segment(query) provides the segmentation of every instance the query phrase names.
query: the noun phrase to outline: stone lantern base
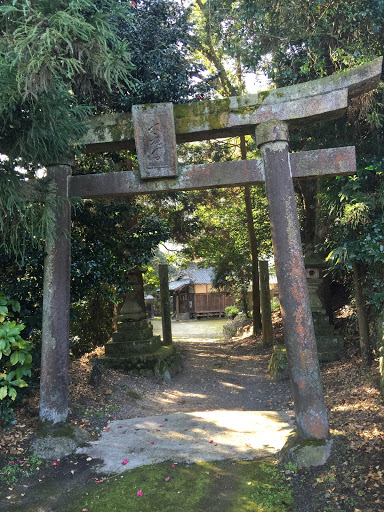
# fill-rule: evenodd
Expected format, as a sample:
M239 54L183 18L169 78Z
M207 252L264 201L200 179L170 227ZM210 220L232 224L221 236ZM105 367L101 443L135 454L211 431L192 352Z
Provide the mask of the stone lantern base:
M305 264L310 302L313 320L319 360L321 362L326 362L340 359L340 354L344 349L344 340L342 336L337 334L331 323L325 307L326 303L324 291L325 285L323 275L324 263L321 261L309 261L307 257Z
M163 345L159 336L153 335L153 325L146 319L141 271L130 274L130 284L133 290L127 294L119 315L115 318L116 330L112 335L112 342L105 344L105 356L102 361L107 366L128 371L139 375L148 376L154 375L157 380L168 381L181 369L181 357L173 345Z

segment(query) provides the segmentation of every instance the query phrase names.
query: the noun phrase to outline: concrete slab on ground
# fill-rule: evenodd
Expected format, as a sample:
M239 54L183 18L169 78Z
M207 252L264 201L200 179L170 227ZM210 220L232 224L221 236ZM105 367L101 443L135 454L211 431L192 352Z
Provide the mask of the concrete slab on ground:
M100 470L105 473L118 473L143 465L148 465L165 461L192 463L203 461L215 461L228 459L247 460L273 455L281 449L293 428L293 422L290 416L284 412L276 411L249 411L216 410L212 411L183 413L113 421L98 440L85 447L78 449L76 453L81 453L103 461ZM126 464L122 464L125 458L129 460Z

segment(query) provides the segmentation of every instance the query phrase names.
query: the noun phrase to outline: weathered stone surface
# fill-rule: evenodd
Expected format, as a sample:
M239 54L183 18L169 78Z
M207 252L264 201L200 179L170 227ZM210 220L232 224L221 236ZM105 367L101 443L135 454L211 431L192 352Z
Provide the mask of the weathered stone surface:
M122 332L125 330L131 330L130 324L134 321L135 323L135 328L138 330L145 329L149 327L147 326L152 324L146 319L135 321L131 318L131 316L127 314L128 315L117 315L116 318L116 322L117 330Z
M159 267L160 291L160 304L162 321L163 341L163 345L170 345L172 342L171 311L170 306L169 281L168 278L168 264L160 264Z
M103 363L108 366L114 368L118 368L135 373L139 375L147 376L151 375L155 376L158 380L166 380L175 375L181 370L181 357L174 345L170 345L161 347L153 353L140 354L136 354L126 357L122 357L116 358L106 357L102 359Z
M293 178L306 178L326 176L331 176L345 174L354 174L356 171L356 163L355 148L352 146L345 147L308 151L290 154L290 160L292 175Z
M101 174L73 176L69 179L70 196L89 198L104 196L120 196L137 194L160 193L167 191L177 191L203 189L230 186L260 184L265 182L264 167L261 159L227 162L187 166L179 171L179 176L177 180L165 180L143 181L132 171L125 171ZM356 170L355 147L342 147L344 148L326 149L290 154L291 171L294 178L302 178L314 176L328 176L344 174L353 174Z
M344 349L344 341L342 336L336 334L334 328L330 323L325 307L324 290L324 282L322 272L324 264L321 259L318 264L312 263L308 264L306 260L306 270L310 304L312 313L319 360L321 362L328 362L338 360Z
M250 96L174 106L175 137L178 142L252 133L255 125L273 120L288 122L290 127L299 126L307 122L338 117L345 111L349 98L375 88L381 78L382 58L354 70L313 82ZM285 293L296 301L295 308L283 308L290 334L287 344L294 394L296 417L301 436L305 438L324 438L327 428L318 369L315 364L315 352L313 340L313 329L309 320L306 292L301 283L301 249L298 249L297 222L293 213L294 193L283 196L288 186L292 188L290 178L296 174L287 171L293 171L295 157L291 158L288 153L286 141L273 138L274 144L264 138L262 148L269 201L286 206L283 214L278 207L273 217L277 224L281 218L286 224L286 232L282 232L282 239L294 240L293 244L288 243L289 277L290 290ZM47 343L43 348L42 381L42 417L55 422L62 421L66 416L65 396L67 392L66 371L67 364L60 354L67 353L67 345L60 342L66 339L66 327L59 337L54 333L60 331L61 319L58 309L53 329L52 300L54 289L50 280L53 267L48 265L46 281L48 285L48 309L44 313L45 330ZM107 177L113 185L102 190L106 178L95 176L79 177L83 191L78 194L71 178L63 180L60 186L67 197L67 184L71 187L71 194L89 197L135 193L143 193L224 186L223 179L220 174L223 167L206 167L206 177L199 176L200 186L190 180L196 177L183 173L180 182L184 188L167 181L158 187L143 187L134 173L116 173ZM116 150L133 147L133 130L131 116L127 114L94 117L91 129L83 141L87 151L98 152ZM264 178L258 164L240 162L235 165L242 172L235 178L238 183L262 182ZM61 231L54 247L48 247L48 253L52 261L62 256L66 258L66 249L61 255L60 246L65 237ZM306 154L311 172L300 170L299 175L318 175L312 154ZM224 181L233 174L234 166L231 162L225 168L227 175ZM59 345L58 355L51 366L50 353ZM280 261L280 281L284 281L284 262ZM69 283L67 266L65 262L64 289ZM63 312L67 316L68 300L64 300ZM292 317L300 329L291 329ZM275 167L281 175L275 177L272 171ZM292 336L292 332L298 336L297 347ZM268 188L276 191L277 198L268 192ZM85 188L90 179L91 194ZM246 174L250 169L254 173L251 179ZM210 175L211 168L217 173L214 178ZM232 176L227 185L234 185ZM342 172L353 172L351 167ZM337 154L337 164L342 158ZM126 320L126 312L121 315Z
M279 455L280 460L286 462L290 462L294 464L299 468L314 467L324 465L327 461L331 453L333 442L331 439L326 439L322 441L304 441L299 439L296 434L291 434Z
M128 357L134 354L143 354L156 351L161 345L160 336L151 336L142 340L125 341L123 336L127 333L115 333L113 336L113 342L105 345L105 352L106 356L119 358L124 357Z
M299 436L306 440L326 439L329 434L328 422L321 379L313 324L308 293L297 210L289 159L288 143L280 139L285 130L280 121L276 121L276 128L272 127L269 122L265 130L261 125L256 128L256 140L262 140L260 148L264 163L268 204L271 223L271 231L284 329L284 335L291 381L291 385ZM272 139L277 131L280 135L275 142L265 142L267 132L271 133Z
M112 334L112 338L113 342L125 342L146 340L150 339L153 335L153 327L147 322L146 327L142 328L137 328L136 323L127 322L118 324L118 331Z
M177 174L177 158L175 129L172 103L161 103L163 104L139 105L132 106L132 120L134 127L136 147L137 152L141 178L156 178L175 177Z
M260 294L260 304L262 312L262 321L263 343L267 345L272 345L273 341L273 332L271 310L270 289L269 282L269 278L268 261L259 260L259 265Z
M212 101L206 101L174 105L174 114L176 137L177 143L218 137L237 136L244 134L253 134L254 125L274 119L289 121L292 126L316 120L334 118L343 114L347 106L348 98L354 97L378 87L382 71L382 57L352 70L313 81L279 89L261 92L257 94ZM91 118L91 127L83 140L86 152L101 152L133 148L134 131L131 114L108 114Z
M277 381L289 379L289 374L288 361L286 351L286 347L283 345L274 345L273 350L268 368L268 372L271 377L272 378Z
M105 344L105 357L101 359L102 363L110 367L131 371L144 376L154 376L159 380L169 381L180 369L180 356L173 345L164 346L159 336L153 336L153 326L145 317L144 292L142 284L142 274L140 269L134 269L130 274L130 282L132 289L126 296L120 313L117 317L117 332L112 334L112 342Z
M77 448L83 446L91 440L91 436L86 430L70 426L63 428L60 436L60 431L52 432L53 435L49 435L49 433L43 429L42 437L38 437L32 444L32 450L34 454L46 459L58 459L69 455L75 452Z
M71 257L70 236L71 223L70 204L68 200L68 178L71 173L72 159L64 165L47 166L47 173L55 185L57 195L64 200L59 203L58 211L51 211L52 216L57 220L55 239L46 241L46 253L44 265L43 311L40 389L40 418L44 421L49 421L55 423L65 422L68 414L68 375L69 353L69 312L70 290L70 261Z

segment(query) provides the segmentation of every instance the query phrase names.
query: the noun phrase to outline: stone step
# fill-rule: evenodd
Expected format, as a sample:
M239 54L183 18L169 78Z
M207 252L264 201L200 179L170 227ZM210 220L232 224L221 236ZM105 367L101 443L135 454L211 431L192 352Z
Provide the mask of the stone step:
M143 341L151 339L153 335L153 327L147 327L146 329L134 330L128 330L118 331L112 334L112 338L113 342L122 342L139 341Z
M106 356L114 358L121 358L128 357L135 354L141 354L154 352L162 346L160 336L153 336L147 340L140 340L125 342L117 342L107 343L105 346L105 352Z

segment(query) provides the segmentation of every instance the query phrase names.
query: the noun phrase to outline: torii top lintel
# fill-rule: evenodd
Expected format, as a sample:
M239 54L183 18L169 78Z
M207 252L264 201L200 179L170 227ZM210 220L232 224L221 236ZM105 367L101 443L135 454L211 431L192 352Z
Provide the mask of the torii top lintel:
M261 92L257 94L183 104L175 104L173 108L176 137L178 143L254 133L255 125L274 119L288 122L291 127L295 127L316 121L338 118L344 114L348 106L348 100L376 88L381 78L383 58L379 57L371 62L348 71L309 82L269 91ZM83 140L85 151L95 153L134 148L134 131L131 113L119 113L94 116L91 120L91 126Z

